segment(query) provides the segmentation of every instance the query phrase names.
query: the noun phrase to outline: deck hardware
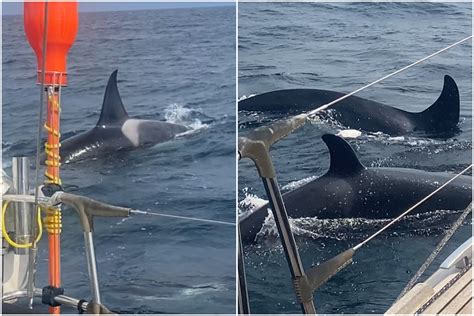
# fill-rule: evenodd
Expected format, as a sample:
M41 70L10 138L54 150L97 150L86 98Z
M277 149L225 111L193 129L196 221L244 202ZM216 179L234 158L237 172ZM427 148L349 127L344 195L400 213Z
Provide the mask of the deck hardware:
M101 300L100 293L93 237L93 220L94 216L107 217L128 217L130 214L130 208L119 207L110 205L82 196L61 192L56 192L51 198L51 203L62 203L73 207L76 211L79 217L83 231L84 237L87 264L92 298L91 303L101 304Z
M61 305L61 303L57 302L55 299L56 296L65 294L64 293L64 288L51 286L52 285L47 285L49 286L44 287L42 291L42 303L53 307L56 307Z

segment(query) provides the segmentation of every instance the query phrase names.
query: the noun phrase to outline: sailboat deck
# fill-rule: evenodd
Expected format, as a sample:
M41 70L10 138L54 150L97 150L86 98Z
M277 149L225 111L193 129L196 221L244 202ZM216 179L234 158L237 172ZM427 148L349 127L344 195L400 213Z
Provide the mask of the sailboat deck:
M451 285L444 287L431 297L430 304L420 314L472 314L472 268L469 268L462 276Z
M387 311L385 315L402 314L412 315L455 314L472 314L472 266L463 270L456 272L447 274L433 286L430 282L419 283L416 285Z

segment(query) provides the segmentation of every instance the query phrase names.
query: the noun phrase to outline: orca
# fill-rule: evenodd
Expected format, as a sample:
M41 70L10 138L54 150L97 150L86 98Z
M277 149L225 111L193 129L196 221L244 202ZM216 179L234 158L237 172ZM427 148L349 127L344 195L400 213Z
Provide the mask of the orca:
M160 121L130 118L127 113L122 102L117 85L117 69L110 75L104 96L100 117L95 127L87 131L68 138L61 142L60 154L62 162L67 163L110 155L120 150L130 150L142 147L150 146L171 140L177 135L189 130L187 126Z
M416 133L434 137L442 137L454 135L458 130L460 111L460 101L458 88L453 78L445 74L443 89L438 99L429 107L423 111L415 113L406 111L377 102L355 96L351 96L335 104L328 109L320 113L320 118L332 118L346 127L373 133L380 132L393 136L398 136ZM290 89L269 92L250 97L239 102L239 111L249 111L293 114L307 112L341 97L346 94L327 90L309 89Z
M283 194L283 198L289 218L315 217L321 219L348 218L365 218L372 219L395 218L455 175L447 173L433 172L404 168L367 168L359 160L351 146L343 139L335 135L326 134L321 137L329 149L330 157L330 166L328 171L322 176L292 191ZM462 210L467 208L472 199L472 191L471 176L463 176L459 177L414 210L413 214L437 210ZM244 214L239 220L241 234L244 241L249 242L254 241L268 214L269 203L248 214Z

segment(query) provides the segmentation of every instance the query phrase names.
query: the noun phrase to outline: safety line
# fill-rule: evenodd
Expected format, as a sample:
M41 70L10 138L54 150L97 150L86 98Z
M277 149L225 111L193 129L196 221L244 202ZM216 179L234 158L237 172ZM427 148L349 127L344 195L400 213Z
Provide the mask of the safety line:
M44 11L44 21L42 51L42 58L41 67L42 67L40 91L40 105L38 122L37 137L36 151L35 164L35 205L39 206L38 205L39 189L39 180L40 158L41 137L42 131L43 114L44 98L45 75L47 39L48 19L48 3L46 0Z
M459 218L456 221L450 228L442 239L438 244L433 252L431 253L423 264L413 276L412 278L405 287L402 292L398 296L396 301L400 300L406 293L412 289L415 284L434 260L454 234L457 230L462 224L466 218L472 211L472 202L463 212Z
M187 220L197 221L215 224L219 224L224 225L233 226L237 225L234 223L216 220L198 218L183 216L167 214L137 210L131 210L130 213L135 214L149 215L165 217L178 219Z
M448 46L429 55L406 66L379 79L370 83L343 96L319 107L306 113L306 117L309 118L314 115L323 110L353 95L382 81L398 74L410 68L431 58L441 53L462 43L472 38L473 34Z
M417 207L434 195L445 187L450 183L460 176L466 172L471 168L472 168L473 164L472 164L465 168L464 170L457 174L442 185L425 197L393 220L381 229L375 233L365 240L354 247L353 248L354 252L360 248L368 242L380 234L388 228L398 221Z

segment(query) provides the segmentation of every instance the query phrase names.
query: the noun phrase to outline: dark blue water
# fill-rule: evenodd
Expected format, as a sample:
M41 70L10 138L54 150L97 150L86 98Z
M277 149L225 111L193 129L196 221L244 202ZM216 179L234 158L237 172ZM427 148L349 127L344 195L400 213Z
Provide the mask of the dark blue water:
M355 3L350 4L282 3L239 3L239 98L278 89L300 88L313 88L349 92L461 39L471 34L471 4ZM364 135L356 140L349 140L366 166L407 167L433 171L459 171L471 163L472 137L471 44L467 43L453 49L401 74L362 92L358 96L412 111L422 111L436 100L443 86L443 75L450 74L459 86L461 101L461 132L453 138L437 140L415 137L396 138L385 135ZM318 313L382 313L391 305L405 285L442 237L443 232L458 215L446 210L441 210L429 216L408 218L399 225L371 242L357 253L352 264L316 292L315 300ZM275 232L274 224L263 230L266 235L257 244L244 248L252 313L300 313L294 294L287 265ZM308 124L275 146L272 152L280 184L285 192L300 185L299 180L309 180L326 172L329 163L328 152L320 137L327 132L336 133L342 128L331 122L319 122L314 124ZM303 261L306 267L316 264L358 243L386 222L355 219L322 221L308 219L292 222ZM248 211L247 203L254 204L266 199L263 188L253 164L247 160L239 162L239 188L240 212ZM459 230L428 272L433 271L449 252L471 235L471 219ZM259 115L239 113L240 132L245 132L269 120Z
M170 121L188 125L195 129L193 133L154 147L120 154L114 157L63 166L61 176L68 191L118 205L166 213L235 222L235 8L230 5L220 8L91 13L80 14L80 25L76 42L70 51L68 60L69 86L62 90L62 137L68 137L93 127L98 119L107 78L114 69L119 69L119 89L129 116ZM154 217L135 216L123 221L119 219L97 219L95 237L100 282L104 304L111 309L124 312L183 313L233 313L235 309L235 229L231 226L222 226ZM3 17L3 141L3 167L9 172L12 156L34 151L40 89L35 85L36 59L26 40L20 15ZM62 251L63 283L69 296L90 298L82 236L77 216L67 208L63 213ZM39 258L38 287L46 286L47 246L43 237Z

